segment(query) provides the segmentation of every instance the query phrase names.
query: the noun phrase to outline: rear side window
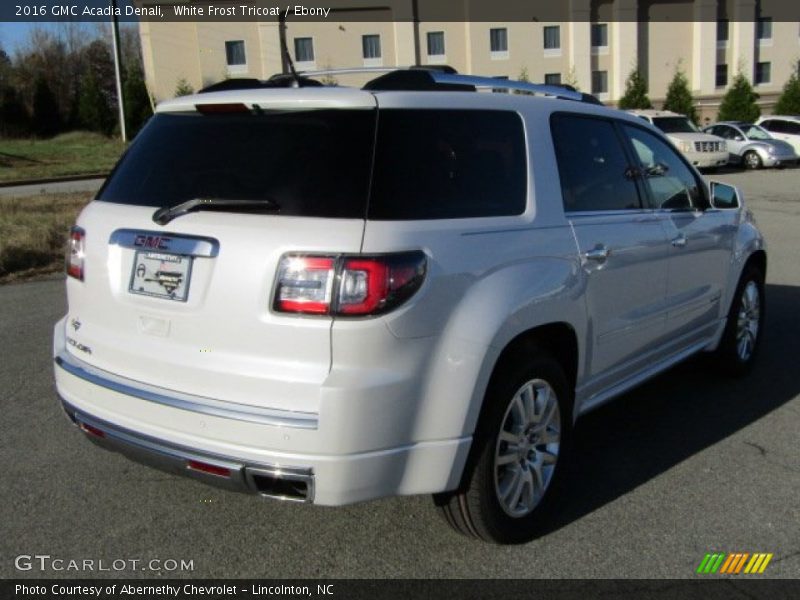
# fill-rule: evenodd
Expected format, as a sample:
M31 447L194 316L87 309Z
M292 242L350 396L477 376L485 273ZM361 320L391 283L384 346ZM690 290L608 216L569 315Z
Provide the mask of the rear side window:
M800 135L800 123L795 122L791 121L785 121L783 124L783 132L789 134L796 135Z
M611 121L580 116L560 114L552 117L551 126L558 164L565 212L570 212L641 209L638 191L622 145Z
M376 118L374 110L316 110L202 115L198 113L158 113L140 134L98 195L100 201L156 207L172 206L196 198L270 200L279 205L279 215L363 219L365 215Z
M521 214L525 211L527 191L527 155L522 120L518 114L510 111L458 110L387 109L380 111L379 116L372 195L370 201L369 218L379 220L445 219L513 215Z

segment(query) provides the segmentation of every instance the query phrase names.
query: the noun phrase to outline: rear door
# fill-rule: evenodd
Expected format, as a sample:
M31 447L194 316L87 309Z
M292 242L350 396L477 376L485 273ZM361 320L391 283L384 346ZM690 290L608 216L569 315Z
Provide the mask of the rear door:
M157 114L141 133L94 202L82 214L78 223L86 232L85 280L68 279L69 321L77 325L67 333L78 345L69 345L75 356L91 365L141 383L218 400L278 409L313 412L317 410L319 386L330 370L330 317L287 316L272 310L272 295L282 256L288 252L342 253L359 251L363 233L375 124L374 98L370 94L354 93L315 107L313 99L276 106L217 105L203 113L189 109ZM162 225L154 219L155 211L197 198L263 201L263 205L192 211ZM310 279L306 285L326 286Z
M585 391L586 397L635 373L648 358L645 354L659 345L664 333L664 302L666 293L669 247L659 215L642 205L635 171L613 120L572 114L555 114L551 122L561 182L565 213L574 230L586 277L585 295L590 325L589 374L592 379Z

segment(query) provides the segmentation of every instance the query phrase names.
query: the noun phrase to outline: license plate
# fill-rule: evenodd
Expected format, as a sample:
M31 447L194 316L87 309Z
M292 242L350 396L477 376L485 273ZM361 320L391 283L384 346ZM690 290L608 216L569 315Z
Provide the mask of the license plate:
M132 293L145 295L183 302L187 300L193 257L160 252L136 251L129 290Z

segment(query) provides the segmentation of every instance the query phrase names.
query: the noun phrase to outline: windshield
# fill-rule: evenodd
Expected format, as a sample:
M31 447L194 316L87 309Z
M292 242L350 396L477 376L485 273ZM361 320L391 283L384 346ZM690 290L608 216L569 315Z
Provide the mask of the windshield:
M653 117L653 124L665 133L692 133L699 132L698 128L686 117L678 116L673 117Z
M755 125L749 125L743 126L741 128L744 134L748 139L755 140L766 140L773 139L771 135L765 130L759 126Z
M101 201L155 207L171 207L190 200L201 198L272 201L280 207L279 215L344 218L365 218L376 114L374 110L319 109L311 110L203 115L199 113L163 113L155 115L137 138L97 196Z

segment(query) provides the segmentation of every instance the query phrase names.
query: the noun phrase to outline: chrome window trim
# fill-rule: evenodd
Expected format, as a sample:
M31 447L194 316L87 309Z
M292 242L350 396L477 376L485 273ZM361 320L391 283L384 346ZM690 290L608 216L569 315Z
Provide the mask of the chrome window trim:
M170 407L222 418L271 426L313 430L318 428L318 414L312 413L262 408L217 400L210 398L185 394L159 388L118 376L90 365L63 350L55 358L55 364L72 375L91 383L122 394Z
M155 252L166 252L188 256L213 258L217 256L219 251L219 243L216 239L205 237L185 235L159 231L127 229L118 229L113 232L109 239L109 244L136 250L147 250ZM135 242L139 236L157 237L167 241L167 247L150 248Z

